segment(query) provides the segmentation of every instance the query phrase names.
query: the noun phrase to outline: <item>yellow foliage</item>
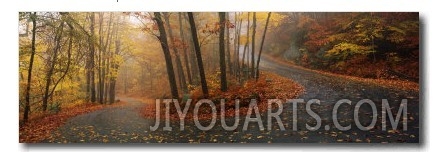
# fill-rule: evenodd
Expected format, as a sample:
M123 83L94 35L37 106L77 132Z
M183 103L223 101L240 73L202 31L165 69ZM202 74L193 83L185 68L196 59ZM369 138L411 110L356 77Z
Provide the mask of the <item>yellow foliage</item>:
M326 52L325 57L338 57L344 60L351 56L358 54L367 54L371 52L368 47L363 46L351 43L350 43L343 42L336 45L334 45L334 47Z

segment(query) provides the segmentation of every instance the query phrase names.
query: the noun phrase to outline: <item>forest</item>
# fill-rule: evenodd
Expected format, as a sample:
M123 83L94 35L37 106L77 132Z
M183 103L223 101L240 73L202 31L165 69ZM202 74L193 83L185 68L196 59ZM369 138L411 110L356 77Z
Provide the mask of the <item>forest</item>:
M325 91L324 96L313 96L321 100L328 100L329 95L338 93L326 92L326 89L339 88L358 90L362 87L354 84L360 83L377 91L377 85L382 85L379 90L385 98L389 97L399 101L404 97L418 101L419 62L420 48L419 22L418 13L340 12L152 12L19 12L19 100L20 142L149 142L176 142L181 141L182 137L173 138L168 135L156 133L151 137L138 133L127 136L133 141L120 139L120 134L112 131L110 135L79 136L65 135L60 128L65 127L81 134L84 126L94 129L96 125L111 126L91 120L86 120L87 125L69 126L69 120L78 116L111 109L111 114L107 121L119 125L123 125L115 118L135 120L136 112L144 122L155 117L155 99L179 99L183 108L187 99L210 99L216 103L221 99L228 99L227 107L216 109L219 116L226 108L228 115L233 116L236 112L233 99L241 99L241 115L246 114L250 103L248 99L257 99L260 112L266 111L264 100L273 98L288 99L297 98L312 99L313 90ZM414 117L411 125L418 125L417 104L408 106ZM209 119L210 107L202 107L200 119ZM412 139L416 129L409 134L400 136L412 138L404 142L418 142L418 137ZM174 108L168 111L174 119L179 119ZM362 139L362 142L380 142L382 139ZM330 85L322 82L334 82L336 78L345 79ZM221 142L227 139L212 139L207 142ZM390 88L402 86L398 92ZM124 112L123 115L115 114L116 110ZM366 98L372 94L364 95L355 95ZM202 140L194 139L188 142L199 142ZM92 130L86 134L93 134L98 131ZM259 141L262 135L255 135ZM191 114L185 117L192 119ZM389 94L401 95L396 97Z
M419 26L418 13L379 13L370 12L366 13L294 13L289 17L282 19L280 28L274 29L273 35L268 37L270 44L265 46L265 50L269 51L268 53L274 56L279 56L296 64L309 68L323 70L341 74L367 78L384 79L402 79L417 82L419 79L419 69L413 67L418 67L419 61Z

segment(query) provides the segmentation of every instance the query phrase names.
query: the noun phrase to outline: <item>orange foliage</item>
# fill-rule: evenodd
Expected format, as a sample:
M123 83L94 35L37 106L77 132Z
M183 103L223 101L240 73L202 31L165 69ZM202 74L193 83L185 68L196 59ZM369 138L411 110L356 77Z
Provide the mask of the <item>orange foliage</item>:
M231 86L227 92L222 92L218 89L210 89L209 94L209 99L212 100L216 107L217 113L217 117L220 117L221 113L221 99L225 99L225 117L232 117L236 115L235 99L239 99L239 112L240 116L246 115L251 99L256 99L258 108L260 112L264 112L268 109L267 100L270 99L279 99L283 100L290 99L294 99L304 91L304 88L300 85L287 78L271 73L265 72L261 72L261 76L257 82L253 79L246 81L244 85L242 86L237 85ZM193 111L195 104L201 99L202 95L200 89L192 90L191 97L192 101L185 118L187 120L191 120L194 118ZM212 119L212 110L210 106L204 103L199 109L198 116L198 120L208 119ZM143 106L141 111L142 117L155 119L156 108L154 104L153 104ZM174 104L170 104L170 120L180 120ZM165 104L161 102L160 109L161 119L165 119ZM185 107L185 103L180 103L181 110Z

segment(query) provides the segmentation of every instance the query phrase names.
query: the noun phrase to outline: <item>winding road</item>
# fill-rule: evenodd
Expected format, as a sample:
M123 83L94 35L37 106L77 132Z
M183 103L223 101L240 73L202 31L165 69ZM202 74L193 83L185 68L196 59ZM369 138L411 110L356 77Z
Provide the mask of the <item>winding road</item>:
M256 122L250 122L247 131L242 130L245 118L241 118L238 128L233 131L226 131L221 127L220 118L212 129L207 131L201 131L195 126L193 121L186 121L185 130L180 131L178 122L171 122L172 131L162 131L163 121L157 131L150 131L149 126L154 125L154 120L141 118L138 112L143 103L132 98L120 98L128 103L121 107L108 108L75 117L67 121L66 124L53 133L51 138L42 142L55 143L165 143L282 143L329 143L342 142L379 143L388 142L392 143L399 142L418 143L420 139L419 106L419 93L415 91L407 91L396 88L389 88L341 78L334 77L277 63L263 56L261 64L261 70L273 72L291 79L304 86L306 92L298 98L306 100L319 99L321 103L312 105L312 110L321 117L321 128L312 132L306 129L305 124L312 126L316 125L316 120L305 111L305 103L298 103L296 125L297 123L297 131L293 131L293 102L285 102L281 117L285 130L281 130L276 120L272 120L272 129L267 131L267 117L263 113L261 117L265 128L262 132ZM362 99L371 99L377 107L378 118L374 126L367 131L363 131L357 128L353 118L355 105ZM381 107L382 99L387 99L395 117L402 99L407 99L407 131L402 131L402 118L400 120L396 130L391 129L390 121L387 117L387 128L382 132L382 114ZM345 131L338 131L332 119L332 111L336 102L342 99L347 99L352 101L351 105L347 104L341 105L337 114L339 123L343 126L351 125L352 129ZM369 126L373 116L372 108L366 104L362 104L359 114L361 125ZM234 122L234 118L225 120L230 127ZM203 126L207 126L210 121L200 121Z

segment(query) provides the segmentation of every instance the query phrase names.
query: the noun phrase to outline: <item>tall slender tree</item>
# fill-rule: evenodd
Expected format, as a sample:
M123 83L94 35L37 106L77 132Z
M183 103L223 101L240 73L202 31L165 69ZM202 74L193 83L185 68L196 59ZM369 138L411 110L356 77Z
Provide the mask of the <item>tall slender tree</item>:
M102 55L104 44L103 30L104 12L100 12L98 13L99 21L99 41L98 58L98 64L97 68L98 72L98 101L101 105L103 102L103 90L104 88L102 70L103 67L102 62L103 57Z
M106 75L108 74L106 74L109 69L107 67L107 61L109 58L107 55L107 49L111 42L110 35L111 37L111 29L113 14L114 13L110 12L108 26L107 32L105 40L105 43L103 43L102 60L102 64L100 67L102 68L101 72L101 81L103 82L100 82L101 87L100 92L100 103L106 103L107 99L106 82L107 82Z
M260 48L258 56L257 66L255 67L257 67L256 76L256 81L258 80L259 76L259 65L261 57L261 54L263 50L263 47L266 34L268 25L269 24L269 20L271 16L271 12L269 12L267 18L265 25L264 31L262 36L261 45L260 43Z
M105 66L105 78L103 79L107 79L105 81L105 87L104 100L105 100L110 103L112 103L113 102L109 100L109 94L110 90L111 76L110 71L113 69L110 69L112 62L111 64L110 60L112 57L111 44L113 40L113 36L115 32L116 28L115 27L116 24L112 22L113 18L113 13L110 13L110 22L112 25L111 32L110 30L106 33L111 33L111 34L107 36L107 42L105 48L106 48L105 52L107 57L105 61L106 61ZM113 100L114 102L114 99Z
M95 80L95 41L94 42L95 34L95 12L92 12L90 15L90 26L89 49L90 53L89 58L90 63L89 67L90 73L90 88L91 102L95 102L96 101L96 97Z
M45 85L44 94L42 102L42 110L45 111L47 110L48 102L48 100L50 96L50 87L52 83L52 78L54 73L55 67L59 52L61 48L61 41L63 32L64 22L65 21L61 21L60 25L57 28L55 32L54 41L55 45L53 49L53 53L48 61L47 65L49 65L49 66L46 77Z
M200 46L198 40L197 32L193 14L192 12L188 12L188 16L190 25L191 33L194 45L197 61L200 77L202 89L204 98L207 98L209 94L208 91L207 84L205 76L204 68L203 67L203 63L201 55Z
M227 59L227 64L229 73L232 74L233 70L232 67L232 63L230 53L230 34L229 29L230 31L230 26L227 24L230 24L229 15L229 13L225 13L225 21L224 21L226 33L226 39L225 37L226 43L225 41L226 45L226 49L227 53L226 55Z
M179 98L178 91L176 86L176 82L175 77L174 70L171 57L167 40L167 36L165 31L164 24L161 17L161 13L157 12L154 12L155 18L155 20L157 24L160 35L158 37L159 40L164 54L168 76L169 81L171 90L172 97L173 99L177 99Z
M247 39L245 44L244 47L242 59L242 70L248 70L248 61L246 65L245 63L245 57L247 54L247 47L249 50L249 42L250 36L249 38L250 26L250 19L249 21L250 16L250 12L248 12L247 17L247 34L246 39ZM246 73L245 77L246 75L248 78L249 73ZM247 58L249 58L248 56Z
M51 89L50 94L49 92L48 97L52 97L53 94L56 89L56 88L61 81L65 78L69 71L71 63L72 50L73 38L74 29L72 25L73 24L70 24L68 19L71 19L68 17L68 13L62 13L63 15L61 16L65 16L66 20L65 21L68 26L70 30L69 31L69 36L67 52L67 61L65 70L64 70L62 75L57 80L54 84L52 88Z
M179 29L182 43L182 47L183 51L185 64L187 75L188 83L191 83L191 73L189 63L189 59L187 51L187 47L183 46L185 45L185 39L183 26L182 21L182 13L180 12L178 13L179 25Z
M239 16L238 18L239 20L238 31L237 29L236 40L237 40L236 49L235 61L236 65L235 63L236 67L235 65L236 71L236 75L239 79L240 77L240 60L239 56L240 52L240 45L241 47L240 40L240 35L242 34L240 34L242 30L242 20ZM241 15L240 13L239 15Z
M199 72L198 68L197 59L195 53L194 43L192 37L191 32L186 32L190 34L186 34L187 38L189 51L191 70L191 84L197 85L198 84ZM183 16L185 20L189 20L188 17L187 13L183 13ZM185 26L186 28L189 26Z
M30 60L29 65L27 79L27 83L25 95L25 104L23 117L23 121L25 124L28 120L28 118L30 110L30 99L32 75L33 65L34 61L34 57L36 50L36 42L35 44L36 38L36 21L37 17L36 12L30 14L30 19L32 22L32 30L31 49Z
M255 65L254 67L255 61L255 42L256 26L257 26L256 23L256 12L253 12L253 16L252 31L252 42L251 46L252 44L251 55L251 77L254 77L255 75Z
M220 24L219 31L219 48L220 66L220 73L221 71L220 78L220 88L223 92L227 91L227 87L226 70L225 54L224 45L224 38L225 20L226 20L225 18L226 16L224 12L219 12L219 26Z
M116 96L115 92L117 77L117 73L119 68L119 64L117 60L114 59L116 56L120 54L121 47L121 43L119 33L119 25L120 19L117 15L116 24L113 25L113 29L114 31L112 35L114 35L114 42L115 48L114 52L110 52L110 57L113 58L113 59L109 61L110 65L109 72L110 72L109 77L109 84L108 99L110 104L115 102L114 101Z
M169 15L168 13L163 13L164 18L168 32L168 39L170 42L173 51L175 56L175 60L177 67L178 74L179 80L179 85L183 92L184 93L188 92L187 91L187 88L186 83L185 76L182 64L178 50L176 44L175 46L175 41L171 27Z

